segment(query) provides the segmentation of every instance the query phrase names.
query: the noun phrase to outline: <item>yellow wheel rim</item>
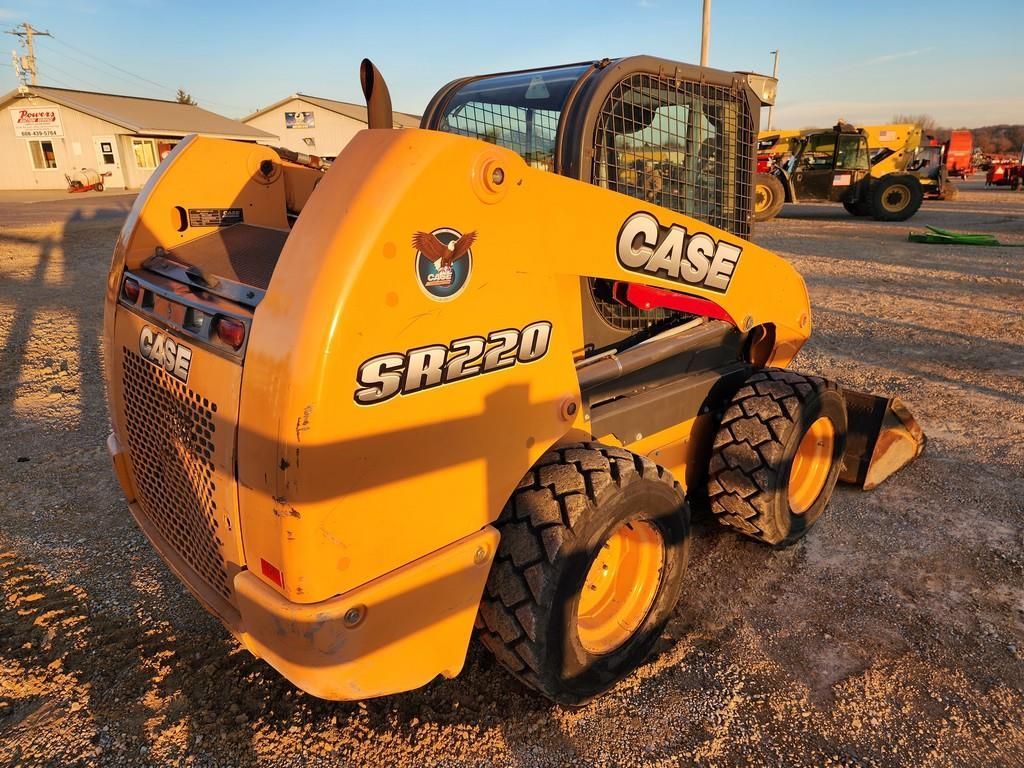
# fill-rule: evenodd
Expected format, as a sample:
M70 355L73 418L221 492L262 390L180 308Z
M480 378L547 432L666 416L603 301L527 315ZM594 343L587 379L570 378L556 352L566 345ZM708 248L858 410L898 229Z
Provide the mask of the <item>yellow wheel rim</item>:
M590 654L601 654L611 652L626 642L641 625L652 605L660 587L665 551L664 539L655 525L645 521L633 520L618 527L606 540L592 561L580 597L577 615L577 629L580 643Z
M757 184L755 190L755 211L759 213L769 208L772 202L773 197L771 189L767 185Z
M890 212L898 212L904 209L910 200L910 191L905 185L897 184L889 188L884 194L882 200L883 207Z
M813 423L804 435L799 445L790 470L788 486L788 500L791 511L799 516L810 508L818 497L825 484L832 466L835 433L832 421L823 415Z

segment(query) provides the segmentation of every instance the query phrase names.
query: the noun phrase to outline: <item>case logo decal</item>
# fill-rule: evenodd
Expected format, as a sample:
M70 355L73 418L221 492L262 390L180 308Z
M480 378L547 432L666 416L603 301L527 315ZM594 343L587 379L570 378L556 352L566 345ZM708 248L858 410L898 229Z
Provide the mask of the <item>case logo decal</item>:
M438 344L414 348L404 353L387 353L370 358L359 366L356 377L358 387L353 395L357 404L369 406L384 402L397 395L408 395L443 385L524 364L535 362L545 356L550 346L552 323L538 320L521 329L510 328L490 332L487 336L469 336L453 340L448 345Z
M639 211L628 218L620 230L617 241L616 254L620 265L630 271L664 278L688 285L693 285L722 293L727 291L742 251L741 247L722 241L715 241L710 235L700 232L690 234L681 225L662 226L653 215Z
M141 329L139 340L139 349L142 357L161 368L182 382L187 384L192 356L192 350L183 344L177 342L162 332L156 331L147 325Z
M412 243L416 249L415 266L418 281L421 288L430 298L439 301L447 301L456 297L465 287L469 279L472 267L472 253L471 248L477 237L475 230L464 235L453 229L441 228L428 233L420 231L413 234Z

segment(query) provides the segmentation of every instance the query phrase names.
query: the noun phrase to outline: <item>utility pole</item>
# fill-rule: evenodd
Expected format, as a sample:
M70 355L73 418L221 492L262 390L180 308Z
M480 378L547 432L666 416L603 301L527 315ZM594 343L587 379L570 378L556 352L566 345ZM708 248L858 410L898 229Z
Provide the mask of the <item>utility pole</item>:
M708 66L708 57L710 37L711 0L703 0L702 32L701 45L701 59L700 63L702 67Z
M12 29L5 32L20 38L27 51L27 55L21 57L21 61L22 81L24 81L24 73L28 72L31 76L31 85L37 85L37 69L33 43L33 36L52 36L49 31L40 31L36 29L28 22L24 22Z
M780 53L778 49L770 52L774 59L773 70L773 77L777 82L778 76L778 66ZM773 105L769 105L768 109L767 126L767 130L771 130L771 126Z

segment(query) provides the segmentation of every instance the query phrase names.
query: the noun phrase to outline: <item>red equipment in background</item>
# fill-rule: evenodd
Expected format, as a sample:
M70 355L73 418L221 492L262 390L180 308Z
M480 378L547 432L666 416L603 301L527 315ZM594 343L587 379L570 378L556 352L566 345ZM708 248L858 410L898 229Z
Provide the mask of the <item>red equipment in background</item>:
M972 133L968 130L953 130L950 138L945 144L946 167L949 176L966 179L972 170L973 142Z
M1016 161L995 161L986 173L985 186L1010 186L1015 192L1024 182L1024 163Z
M1004 156L994 156L989 160L990 164L987 170L985 184L986 186L1009 186L1015 191L1024 185L1024 146L1016 158Z

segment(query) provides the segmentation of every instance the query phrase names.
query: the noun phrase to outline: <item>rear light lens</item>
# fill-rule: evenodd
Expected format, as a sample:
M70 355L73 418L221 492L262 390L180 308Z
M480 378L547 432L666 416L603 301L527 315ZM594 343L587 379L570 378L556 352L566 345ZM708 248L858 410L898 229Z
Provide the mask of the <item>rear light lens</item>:
M123 283L123 287L122 291L124 297L129 303L134 304L137 302L141 293L141 288L138 282L131 278L126 278Z
M243 344L245 339L245 325L240 321L232 318L222 317L218 319L216 329L217 335L220 340L237 351Z

